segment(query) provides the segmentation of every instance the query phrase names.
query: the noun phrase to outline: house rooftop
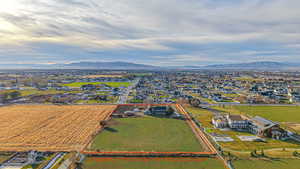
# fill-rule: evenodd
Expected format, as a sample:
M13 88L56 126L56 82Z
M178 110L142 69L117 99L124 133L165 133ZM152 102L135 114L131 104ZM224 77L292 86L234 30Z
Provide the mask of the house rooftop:
M233 121L243 121L244 119L239 115L228 115L228 119L232 120Z
M257 125L264 128L272 127L273 126L278 124L274 122L266 119L259 116L255 116L255 117L250 120L255 123Z

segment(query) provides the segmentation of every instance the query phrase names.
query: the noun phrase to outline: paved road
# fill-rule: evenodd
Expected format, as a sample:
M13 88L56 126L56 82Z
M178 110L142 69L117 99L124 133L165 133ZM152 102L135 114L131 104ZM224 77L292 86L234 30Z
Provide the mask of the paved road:
M134 80L132 84L131 86L130 84L130 86L126 88L126 90L120 97L118 101L118 104L126 104L128 97L129 94L131 90L135 87L137 87L135 86L139 83L140 79L141 78L138 78Z
M192 119L192 118L186 110L179 104L176 104L177 108L187 117L187 121L192 128L196 133L194 134L198 135L210 150L213 153L217 155L217 157L223 161L227 169L233 169L232 165L225 160L220 153L209 140L199 127L196 124Z
M49 163L44 167L41 169L50 169L56 164L57 160L61 158L61 157L65 155L65 153L59 153L52 159L51 159Z

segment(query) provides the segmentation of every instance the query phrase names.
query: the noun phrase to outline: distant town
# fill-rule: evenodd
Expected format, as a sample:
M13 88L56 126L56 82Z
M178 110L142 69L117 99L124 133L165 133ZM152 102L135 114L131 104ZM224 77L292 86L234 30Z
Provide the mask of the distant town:
M54 71L22 71L2 72L0 75L0 104L17 104L40 103L70 104L131 103L174 103L180 101L187 101L196 104L279 104L300 104L300 73L294 72L252 72L248 71L218 72L211 71L159 72L147 71L143 72L127 71L100 71L96 72L91 70L84 71L76 70L72 70Z

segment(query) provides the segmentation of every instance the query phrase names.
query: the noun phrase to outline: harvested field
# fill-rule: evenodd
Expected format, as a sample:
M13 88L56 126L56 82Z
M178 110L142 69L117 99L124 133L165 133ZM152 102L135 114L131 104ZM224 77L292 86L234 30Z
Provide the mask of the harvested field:
M49 151L73 151L82 150L89 143L92 138L101 127L99 122L107 118L115 108L116 106L111 105L83 106L74 106L38 105L16 105L14 106L0 107L0 151L26 151L30 150Z

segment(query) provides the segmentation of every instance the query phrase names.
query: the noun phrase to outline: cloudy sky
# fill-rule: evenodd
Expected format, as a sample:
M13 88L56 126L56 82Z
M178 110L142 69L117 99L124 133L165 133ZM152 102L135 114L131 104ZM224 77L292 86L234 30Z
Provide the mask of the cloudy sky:
M260 61L277 61L300 62L300 0L295 0L1 0L0 5L0 63L66 63L82 61L124 61L157 65L201 65L219 63L230 63Z

